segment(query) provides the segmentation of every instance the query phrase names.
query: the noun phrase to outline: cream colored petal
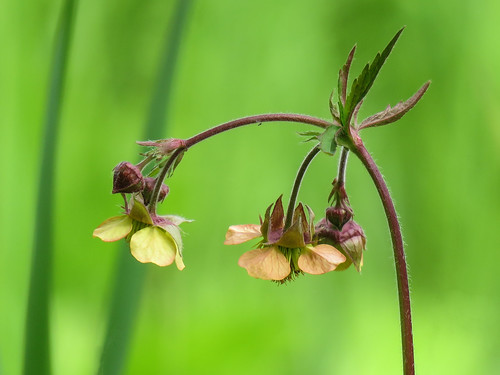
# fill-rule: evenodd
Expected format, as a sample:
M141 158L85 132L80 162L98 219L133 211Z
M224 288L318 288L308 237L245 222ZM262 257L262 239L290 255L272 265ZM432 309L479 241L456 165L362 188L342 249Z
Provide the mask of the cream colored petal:
M162 228L172 237L176 246L176 249L178 253L182 256L182 252L183 248L181 232L179 228L175 225L165 225L160 228Z
M303 271L310 274L321 274L332 271L340 264L346 261L345 256L339 251L332 246L324 244L313 247L308 247L303 249L298 261L299 268Z
M127 236L130 232L132 228L132 220L129 216L125 215L113 217L106 220L93 231L93 236L101 239L106 242L111 242L119 240Z
M231 245L240 244L261 236L260 225L252 224L248 224L244 225L236 225L230 226L226 234L224 245Z
M274 247L269 247L267 248L252 250L245 253L239 258L238 264L247 270L248 274L253 277L266 280L281 280L288 276L291 271L289 262L281 252Z
M175 262L177 267L181 272L185 267L182 256L181 256L179 252L178 251L175 257Z
M160 266L167 266L173 263L177 252L175 242L171 235L161 228L155 226L151 226L142 229L133 235L130 242L130 247L132 255L140 262L145 263L151 262Z

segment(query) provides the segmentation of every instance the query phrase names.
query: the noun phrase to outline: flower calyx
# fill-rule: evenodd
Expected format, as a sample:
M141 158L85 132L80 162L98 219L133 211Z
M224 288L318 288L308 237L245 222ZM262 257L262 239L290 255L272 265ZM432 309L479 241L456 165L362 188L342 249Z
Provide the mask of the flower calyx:
M340 182L336 179L332 182L333 188L328 199L332 204L332 206L326 209L326 217L330 223L334 226L339 230L341 230L344 224L351 220L353 216L353 211L350 205L348 197L343 183L338 183Z
M145 177L144 180L144 188L141 193L144 201L144 204L147 205L149 204L156 184L157 180L156 178L150 177ZM169 193L170 189L169 188L166 184L162 183L159 194L158 198L158 202L163 202L163 201Z
M160 158L166 156L171 156L177 149L181 148L185 148L186 144L183 139L171 138L159 140L151 141L137 141L136 143L142 146L153 147L153 153L156 157Z
M141 171L139 167L129 162L121 162L114 168L113 173L113 187L112 192L113 194L120 193L133 193L142 191L144 187L144 179L142 175Z

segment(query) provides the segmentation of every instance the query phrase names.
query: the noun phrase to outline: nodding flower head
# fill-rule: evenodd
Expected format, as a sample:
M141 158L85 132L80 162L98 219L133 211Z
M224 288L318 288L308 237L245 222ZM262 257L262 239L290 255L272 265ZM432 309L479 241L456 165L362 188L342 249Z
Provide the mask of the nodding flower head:
M322 219L316 226L316 238L319 243L328 244L333 246L340 250L347 258L346 262L339 266L336 270L345 270L353 263L358 272L360 272L363 265L363 252L366 247L366 238L361 226L351 219L343 225L340 231L337 226L331 223L328 217Z
M314 235L314 227L312 223L314 219L314 215L311 209L306 205L310 218L308 222L303 206L301 202L295 209L290 227L286 228L281 195L274 204L269 206L264 217L260 224L233 225L227 230L225 244L230 245L239 244L253 239L260 238L257 249L246 252L239 259L239 265L247 270L248 274L253 277L268 280L272 280L283 283L304 272L311 274L322 274L333 270L347 259L342 253L331 245L325 244L318 245L313 241Z
M185 269L182 256L182 240L179 225L184 222L191 221L178 216L172 215L162 216L152 215L147 209L139 197L133 197L130 202L129 207L123 215L110 218L106 220L94 230L93 236L101 239L106 242L113 242L125 238L130 244L130 249L133 256L140 262L145 263L150 262L160 266L166 266L171 264L175 261L179 270Z

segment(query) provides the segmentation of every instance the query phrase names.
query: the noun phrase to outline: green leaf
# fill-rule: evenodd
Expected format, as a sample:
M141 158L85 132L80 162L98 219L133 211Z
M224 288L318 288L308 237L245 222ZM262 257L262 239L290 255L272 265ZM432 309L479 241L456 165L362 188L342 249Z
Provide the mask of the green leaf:
M41 157L36 214L35 229L26 318L24 364L23 375L50 375L51 371L49 302L51 292L53 248L53 226L55 219L53 203L54 197L55 166L61 109L64 97L63 93L69 52L71 44L75 4L73 0L65 0L57 28L52 59L44 127L44 134L42 138Z
M320 150L330 155L334 155L336 148L335 135L339 127L334 125L330 126L322 133L314 131L309 131L298 133L300 136L310 137L303 142L314 141L319 142L319 146Z
M349 54L346 62L342 68L339 72L338 84L339 96L339 107L343 107L345 105L347 92L347 85L349 73L352 62L356 48L356 44L351 50Z
M339 128L335 126L329 126L319 137L319 142L320 140L319 146L321 150L322 151L328 154L333 156L335 153L337 145L335 139L336 132L337 132Z
M341 115L342 125L348 127L353 113L356 106L361 102L368 92L376 78L381 68L390 54L393 48L404 28L401 28L396 34L385 48L382 53L378 53L371 64L367 64L360 75L355 79L352 85L351 90L347 98L343 110L341 110Z

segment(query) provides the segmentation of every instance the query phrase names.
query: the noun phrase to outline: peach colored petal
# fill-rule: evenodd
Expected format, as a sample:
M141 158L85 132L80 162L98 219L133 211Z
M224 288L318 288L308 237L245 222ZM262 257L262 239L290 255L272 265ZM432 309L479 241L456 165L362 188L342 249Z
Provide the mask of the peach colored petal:
M142 229L134 234L131 239L130 244L131 253L139 262L144 263L150 262L162 266L167 266L173 263L174 260L177 253L177 246L171 235L160 227L152 226Z
M106 220L93 231L93 236L99 238L103 241L107 242L111 242L119 240L125 237L129 234L132 229L132 220L129 216L125 215L113 217Z
M303 248L302 252L298 260L298 266L303 271L310 274L321 274L332 271L340 264L346 261L345 256L339 251L332 246L324 244L313 247Z
M291 271L289 262L283 254L275 247L268 247L266 248L252 250L245 253L239 258L238 264L247 270L248 274L253 277L266 280L281 280L288 276Z
M233 245L243 243L253 239L261 236L260 225L252 224L246 224L244 225L236 225L230 226L226 234L224 245Z

